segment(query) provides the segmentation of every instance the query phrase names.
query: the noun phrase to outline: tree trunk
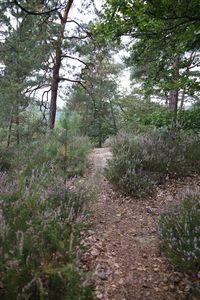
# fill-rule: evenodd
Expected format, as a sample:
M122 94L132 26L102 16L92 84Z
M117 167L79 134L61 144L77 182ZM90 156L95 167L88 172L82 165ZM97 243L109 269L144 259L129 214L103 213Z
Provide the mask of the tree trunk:
M49 117L48 124L50 129L53 129L55 125L56 114L57 108L57 99L59 83L59 73L61 65L61 60L62 54L61 47L58 47L56 50L55 65L54 63L53 70L53 75L51 87L51 97L49 111Z
M169 96L168 103L169 109L173 111L176 115L178 107L178 103L179 89L177 88L175 89L170 91ZM173 68L173 78L172 80L175 85L176 83L179 78L179 66L180 58L178 55L174 60L172 64Z
M17 98L16 105L16 119L15 117L16 125L16 135L17 145L21 144L20 143L20 133L19 124L20 126L19 117L19 99ZM19 92L18 91L17 96L18 97L19 96Z
M184 105L185 95L186 91L186 87L185 86L182 92L181 100L180 105L180 110L182 110Z
M19 116L16 116L16 130L17 144L18 146L20 143L20 138L19 125Z
M110 100L110 104L112 117L113 121L113 128L116 135L117 133L117 128L115 115L112 103L112 100Z
M178 103L178 96L179 92L178 89L176 89L171 91L170 90L168 105L170 110L171 110L176 113L177 113Z
M7 144L7 148L9 148L11 141L11 133L13 121L13 115L11 114L9 121L8 127L8 131Z
M60 35L57 40L57 45L55 53L55 62L53 68L52 80L51 87L51 97L50 101L49 114L48 125L50 129L53 129L55 125L56 114L57 108L57 100L59 84L60 78L59 79L59 74L61 66L62 56L62 40L63 42L65 28L70 10L73 3L73 0L68 0L65 6L63 14L60 18L61 18L61 23L62 27L61 28Z

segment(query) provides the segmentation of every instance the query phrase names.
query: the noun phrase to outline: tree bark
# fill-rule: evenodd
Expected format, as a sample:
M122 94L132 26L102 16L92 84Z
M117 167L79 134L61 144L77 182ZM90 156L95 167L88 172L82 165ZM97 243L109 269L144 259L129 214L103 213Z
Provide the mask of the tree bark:
M117 125L115 115L112 103L112 100L110 100L111 114L112 114L113 124L114 133L117 134L117 126L116 123Z
M51 87L51 95L49 111L49 118L48 122L50 130L51 129L53 129L55 125L56 114L57 108L57 99L59 83L59 73L61 65L61 60L62 52L61 47L58 47L56 50L55 63L53 67L53 73Z
M51 95L49 111L48 125L50 129L53 129L55 125L56 114L57 108L57 100L59 84L60 79L59 75L61 66L62 56L62 44L64 36L65 27L67 22L68 16L73 3L73 0L68 0L65 6L64 11L62 16L60 16L61 20L61 25L62 25L60 33L60 35L57 40L57 46L55 50L55 58L53 68L52 78L51 87Z
M178 107L178 103L179 89L177 88L175 89L170 91L169 96L168 103L169 109L173 111L176 115ZM172 64L174 71L173 75L173 79L172 79L174 84L176 83L179 78L179 64L180 58L178 55L174 60Z
M183 89L180 103L180 110L182 110L184 105L185 96L186 92L186 87L183 88L185 89Z
M176 89L171 91L170 92L169 96L169 100L168 104L169 102L168 106L169 104L169 109L176 113L177 113L178 103L178 96L179 92L178 89Z
M13 122L13 115L11 114L9 121L8 127L8 131L7 144L7 148L9 148L11 141L11 133Z

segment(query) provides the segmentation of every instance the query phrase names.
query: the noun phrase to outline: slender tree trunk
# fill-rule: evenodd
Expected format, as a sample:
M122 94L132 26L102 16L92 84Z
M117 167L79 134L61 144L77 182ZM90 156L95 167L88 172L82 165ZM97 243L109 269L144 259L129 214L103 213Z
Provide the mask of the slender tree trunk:
M20 133L19 124L20 126L19 117L19 101L17 98L16 105L16 116L15 120L16 124L16 135L17 145L21 144L20 143Z
M17 144L18 146L20 143L20 138L19 125L19 116L16 116L16 130Z
M67 141L67 129L65 133L64 149L64 169L66 172L67 166L67 158L68 160L67 151L68 146Z
M180 105L180 110L184 109L183 108L185 98L186 88L185 86L182 92L181 100Z
M176 88L176 89L170 91L169 96L168 103L170 111L171 109L176 115L178 107L178 103L179 89ZM180 58L178 55L174 60L172 64L173 68L174 68L173 79L173 83L176 83L179 78L179 66Z
M53 75L51 87L51 97L49 111L49 118L48 122L50 130L51 129L53 129L55 125L56 114L57 108L57 99L59 83L59 70L60 72L62 54L61 47L58 47L56 50L55 65L54 63L53 70Z
M9 120L8 129L7 145L7 148L9 148L11 141L11 134L13 122L13 117L12 112Z
M115 134L117 133L117 128L115 115L112 103L112 100L110 100L110 104L112 117L113 121L113 126Z
M101 122L99 119L98 130L99 131L98 138L98 145L100 149L102 146L102 129Z
M62 27L61 28L60 35L57 40L57 46L55 52L55 62L53 68L52 80L51 87L51 97L50 101L49 114L48 125L50 129L53 129L55 125L56 114L57 106L57 100L59 84L60 78L59 79L59 74L61 66L62 56L62 43L64 36L65 27L68 19L69 12L72 6L73 2L73 0L68 0L66 3L63 14L60 18L61 18L61 23Z
M195 57L196 52L191 52L188 62L188 64L186 70L186 75L189 76L189 70L192 63ZM183 107L185 98L186 90L186 85L183 89L182 95L181 97L180 108L182 111Z

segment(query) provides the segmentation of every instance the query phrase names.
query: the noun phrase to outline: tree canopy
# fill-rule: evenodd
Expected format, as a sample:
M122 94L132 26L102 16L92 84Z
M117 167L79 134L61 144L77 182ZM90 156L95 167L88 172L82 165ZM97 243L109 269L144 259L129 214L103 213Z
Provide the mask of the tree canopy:
M170 99L170 91L179 90L179 99L181 98L180 91L184 97L185 94L192 95L199 92L199 75L198 68L200 64L199 59L200 33L200 20L199 16L200 4L198 0L190 1L171 1L173 0L161 1L154 0L150 1L136 0L112 1L112 0L105 3L100 23L95 26L100 39L115 39L119 41L124 36L129 36L130 40L128 64L139 70L144 80L146 90L152 94L162 91Z

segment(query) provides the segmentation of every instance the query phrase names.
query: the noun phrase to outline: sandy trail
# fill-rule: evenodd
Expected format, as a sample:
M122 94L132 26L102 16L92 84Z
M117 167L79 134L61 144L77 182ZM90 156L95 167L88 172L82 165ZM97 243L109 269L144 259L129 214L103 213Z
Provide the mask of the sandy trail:
M98 182L101 192L96 202L92 204L91 210L92 214L90 221L93 225L94 230L89 230L84 242L88 250L84 253L83 261L85 269L94 272L95 290L96 299L109 300L135 300L140 299L144 300L149 299L155 300L192 299L197 299L190 295L190 288L188 279L180 273L174 271L160 252L160 242L156 224L160 211L169 203L173 201L175 195L181 190L194 183L194 179L188 179L183 182L178 181L174 183L170 182L163 188L157 188L156 195L154 198L149 197L144 199L134 199L123 195L118 191L107 181L103 175L103 170L106 166L108 160L112 158L112 154L109 148L93 149L89 156L89 160L91 165L91 175L97 174L101 174L98 178ZM198 183L199 178L195 179Z

